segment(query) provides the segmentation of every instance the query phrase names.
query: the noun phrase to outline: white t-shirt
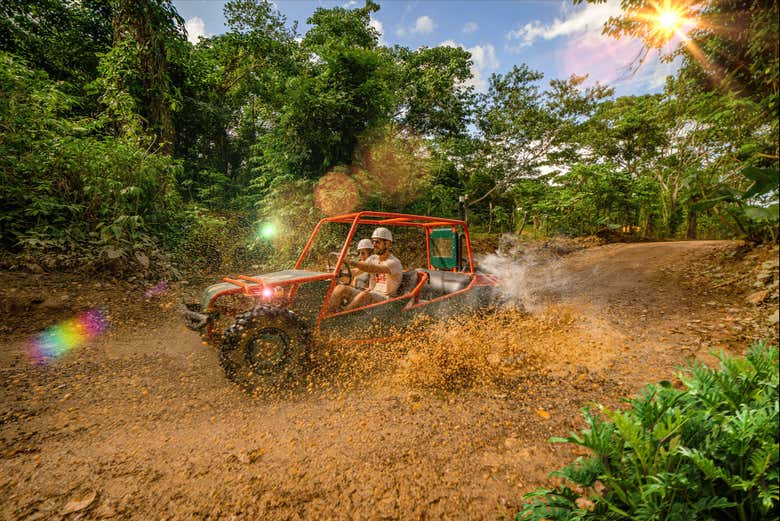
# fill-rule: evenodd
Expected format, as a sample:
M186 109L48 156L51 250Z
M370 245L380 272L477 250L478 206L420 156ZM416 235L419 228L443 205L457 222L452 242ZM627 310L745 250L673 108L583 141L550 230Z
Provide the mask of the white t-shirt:
M402 279L403 268L400 260L391 254L383 261L380 260L378 255L374 254L367 259L367 262L378 265L383 265L389 268L390 273L371 273L371 278L370 287L371 291L378 293L386 297L392 296L398 288Z
M370 284L370 273L366 272L359 272L354 278L353 286L357 289L362 290L368 289Z

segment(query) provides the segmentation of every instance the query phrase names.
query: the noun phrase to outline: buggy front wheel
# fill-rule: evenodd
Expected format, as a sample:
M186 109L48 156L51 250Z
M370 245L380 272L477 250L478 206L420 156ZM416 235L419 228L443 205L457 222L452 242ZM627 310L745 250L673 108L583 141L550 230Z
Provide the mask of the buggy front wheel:
M291 311L273 306L261 305L236 317L235 321L225 332L219 355L221 365L229 379L249 389L262 385L276 386L292 382L300 376L309 353L311 339L305 324Z

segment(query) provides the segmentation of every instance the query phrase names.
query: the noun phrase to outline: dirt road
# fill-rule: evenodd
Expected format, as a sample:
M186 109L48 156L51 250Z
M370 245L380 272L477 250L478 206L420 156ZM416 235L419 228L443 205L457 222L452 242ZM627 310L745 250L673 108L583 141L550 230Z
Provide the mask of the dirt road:
M576 455L571 447L547 444L546 438L581 427L579 409L592 401L614 405L649 381L674 378L675 368L691 355L709 361L712 347L740 353L751 339L778 334L766 324L767 309L744 302L749 289L728 281L748 277L763 258L743 258L735 241L606 245L531 264L519 257L485 259L499 268L532 313L504 313L465 324L432 327L423 339L356 349L335 345L323 346L305 387L289 394L250 397L224 379L214 352L182 325L174 310L180 287L147 299L130 287L40 276L1 275L2 286L44 294L49 311L9 309L0 350L0 519L512 519L522 495L545 482L547 474ZM24 352L32 333L75 311L62 304L65 293L82 308L103 307L111 322L111 330L49 365L34 366Z

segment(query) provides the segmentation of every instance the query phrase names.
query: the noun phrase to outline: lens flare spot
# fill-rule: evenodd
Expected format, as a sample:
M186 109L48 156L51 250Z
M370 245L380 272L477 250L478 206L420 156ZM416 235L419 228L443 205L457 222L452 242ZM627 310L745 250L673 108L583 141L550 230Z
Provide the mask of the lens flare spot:
M151 288L144 292L144 298L149 299L153 297L161 294L167 291L169 288L167 281L161 281Z
M41 365L47 365L107 331L109 326L109 321L102 311L95 309L83 313L76 317L57 324L46 329L28 342L27 351L29 357L32 362Z
M634 13L630 16L639 23L647 25L649 45L653 47L660 48L676 41L688 41L687 33L700 23L695 18L688 16L692 13L689 3L685 0L665 0L661 3L651 3L648 8Z
M359 198L358 186L350 176L341 172L329 172L320 179L315 188L315 205L325 214L331 216L350 212L354 210L358 204Z
M261 225L258 230L257 237L264 240L269 240L273 238L276 234L276 228L271 222L266 222Z
M394 203L402 205L418 198L430 181L430 153L425 142L420 137L412 135L395 135L387 132L387 134L375 136L364 141L359 148L359 169L356 176L362 192L368 198L381 200L390 197Z
M261 294L264 298L268 300L274 297L275 293L273 288L267 286L262 289Z

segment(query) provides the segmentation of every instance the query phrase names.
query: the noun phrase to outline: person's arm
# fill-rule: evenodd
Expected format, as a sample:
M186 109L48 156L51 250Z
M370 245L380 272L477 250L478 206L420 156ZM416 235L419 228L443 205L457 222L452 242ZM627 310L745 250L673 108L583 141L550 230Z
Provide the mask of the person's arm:
M365 272L372 273L391 273L391 269L383 262L377 264L366 262L357 261L352 263L353 266Z

